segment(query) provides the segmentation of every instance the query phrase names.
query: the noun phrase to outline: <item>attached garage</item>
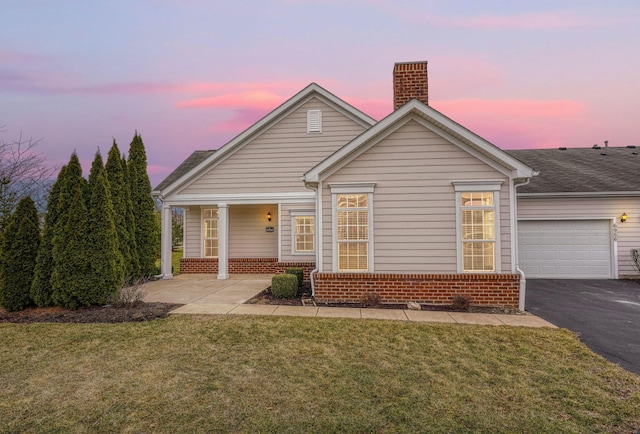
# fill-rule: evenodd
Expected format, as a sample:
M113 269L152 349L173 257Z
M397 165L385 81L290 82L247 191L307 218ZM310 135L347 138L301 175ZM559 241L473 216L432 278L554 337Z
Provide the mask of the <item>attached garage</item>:
M613 240L611 227L612 219L595 219L593 220L522 220L518 222L519 263L527 278L616 278L613 256Z

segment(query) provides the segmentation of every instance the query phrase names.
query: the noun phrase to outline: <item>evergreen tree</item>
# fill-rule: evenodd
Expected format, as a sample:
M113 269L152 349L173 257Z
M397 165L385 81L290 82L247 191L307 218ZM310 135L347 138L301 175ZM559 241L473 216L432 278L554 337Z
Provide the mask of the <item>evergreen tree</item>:
M88 179L88 196L90 200L91 192L95 186L97 175L104 169L104 165L102 157L99 148L93 160Z
M88 289L92 283L91 278L91 261L86 252L89 228L82 184L76 183L71 193L68 187L72 182L67 177L60 196L62 204L64 196L69 193L72 197L69 208L66 213L60 213L53 244L53 256L54 268L52 273L51 282L53 289L52 300L56 305L67 308L75 309L82 305L92 305L91 293Z
M52 252L53 248L53 239L56 226L58 219L58 205L61 187L64 180L67 167L63 166L59 173L56 181L51 187L47 204L47 211L45 217L43 235L41 243L38 252L33 282L30 293L32 299L36 305L40 307L49 306L52 304L51 296L53 291L50 283L53 266Z
M30 292L40 239L38 213L32 198L28 196L20 201L6 229L3 240L2 256L0 260L0 304L9 311L21 310L31 303Z
M85 303L94 304L103 304L109 300L123 282L124 277L123 264L123 259L118 246L118 235L114 221L114 211L109 186L104 168L96 169L88 213L88 227L89 227L86 250L86 255L90 261L91 271L89 277L89 283L84 293L86 296Z
M127 210L126 219L126 226L127 226L131 241L130 248L132 260L131 265L131 275L132 280L141 276L140 263L138 255L138 249L136 239L136 230L134 210L131 195L129 169L125 155L123 154L121 160L125 187L124 192L125 205Z
M87 238L87 182L82 176L82 169L76 153L73 152L64 172L58 199L57 209L58 214L52 242L52 260L53 264L51 277L52 301L57 305L74 309L81 305L80 288L86 287L85 282L89 271L85 253ZM79 194L79 200L75 197Z
M140 267L140 273L142 277L147 277L156 273L155 263L160 244L159 233L159 226L154 215L155 204L151 194L151 186L147 172L147 159L142 138L136 132L130 146L128 165L128 170L132 204L135 221L135 237Z
M125 279L129 280L139 274L139 265L136 258L132 254L132 250L135 250L132 225L133 219L130 196L125 179L125 174L126 164L123 168L123 163L120 157L120 152L114 139L112 147L109 152L105 167L107 178L110 188L111 198L115 214L114 221L118 237L118 243L123 262L123 267Z

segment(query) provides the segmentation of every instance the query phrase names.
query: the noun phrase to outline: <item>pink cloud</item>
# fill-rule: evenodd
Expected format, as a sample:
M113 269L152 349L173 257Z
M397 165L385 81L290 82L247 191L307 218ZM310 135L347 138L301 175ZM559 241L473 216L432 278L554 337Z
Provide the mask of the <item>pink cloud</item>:
M209 129L212 133L224 135L225 137L230 138L240 133L255 123L268 113L271 109L247 108L239 109L233 110L232 115L229 119L216 123Z
M276 107L283 102L286 98L272 91L266 90L256 90L237 93L229 93L217 96L197 98L180 102L175 105L179 108L229 108L250 107L254 109L271 109Z
M571 142L571 138L584 122L587 112L583 104L575 101L565 100L554 101L534 100L489 100L463 99L451 101L433 101L432 106L462 125L500 147L506 149L529 148L539 148L563 146L578 146L584 144Z
M449 101L438 101L432 102L433 106L444 113L452 113L453 117L470 115L486 117L487 116L504 116L512 118L528 118L532 117L541 118L569 118L577 116L584 112L584 106L579 102L567 100L550 101L540 100L492 100L470 99L460 99Z
M501 16L495 15L488 15L462 18L446 19L443 21L455 27L489 29L539 29L566 28L602 26L610 24L607 20L598 19L596 20L573 14L559 12L557 13L546 13L514 15Z

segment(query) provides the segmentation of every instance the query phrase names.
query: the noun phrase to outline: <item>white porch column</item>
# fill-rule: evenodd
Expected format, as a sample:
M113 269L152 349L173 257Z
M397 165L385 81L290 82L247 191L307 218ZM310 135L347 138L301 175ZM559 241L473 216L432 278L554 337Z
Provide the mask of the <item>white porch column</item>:
M218 273L217 278L221 280L227 279L229 278L228 269L228 204L224 203L219 203L218 206Z
M170 279L173 277L172 270L172 214L171 207L163 202L161 220L162 224L161 231L161 271L163 279Z

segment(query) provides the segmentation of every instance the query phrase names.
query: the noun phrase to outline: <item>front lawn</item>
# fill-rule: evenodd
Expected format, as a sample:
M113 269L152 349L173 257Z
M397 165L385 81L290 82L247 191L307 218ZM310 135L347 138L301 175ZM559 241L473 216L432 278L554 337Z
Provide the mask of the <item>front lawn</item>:
M108 324L0 324L0 422L1 432L430 432L613 432L628 433L640 427L640 379L587 350L570 332L564 330L337 319L235 316L177 317L144 323Z

